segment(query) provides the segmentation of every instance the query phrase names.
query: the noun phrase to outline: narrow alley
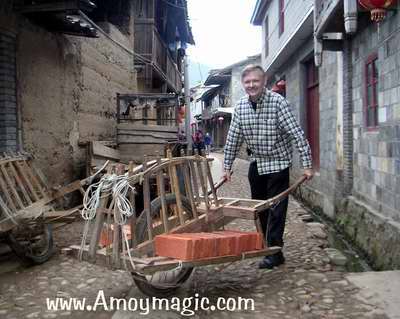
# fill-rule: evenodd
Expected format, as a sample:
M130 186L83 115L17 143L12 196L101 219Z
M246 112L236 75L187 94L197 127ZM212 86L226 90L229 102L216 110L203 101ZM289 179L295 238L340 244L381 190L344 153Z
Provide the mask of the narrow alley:
M231 298L252 298L254 302L254 310L220 311L196 311L193 318L349 318L398 318L392 315L398 300L380 300L378 294L363 296L362 292L352 281L352 275L357 279L358 274L349 274L343 267L332 264L325 249L329 247L324 225L304 222L309 213L295 199L291 198L288 214L284 251L286 258L286 264L272 270L258 270L259 258L212 266L198 267L176 296L180 298L199 296L208 298L214 303L218 297ZM58 254L45 264L26 269L20 268L0 274L0 290L2 294L0 302L0 316L5 319L22 318L108 318L118 319L143 318L139 311L105 310L100 306L96 312L82 311L46 311L46 298L86 298L87 304L93 304L99 291L103 290L106 298L112 297L139 300L149 298L141 293L134 284L128 272L110 270ZM232 181L226 184L220 189L219 196L249 198L247 178L248 161L237 160ZM72 242L79 244L83 223L78 223L62 229L56 235L59 244L63 243L68 246ZM184 318L180 311L149 309L148 318ZM238 220L230 223L226 229L254 230L254 224L248 221ZM216 181L221 171L222 154L212 153L216 158L211 167ZM386 286L386 293L395 296ZM388 280L398 280L398 274ZM389 313L392 317L387 317L385 313Z

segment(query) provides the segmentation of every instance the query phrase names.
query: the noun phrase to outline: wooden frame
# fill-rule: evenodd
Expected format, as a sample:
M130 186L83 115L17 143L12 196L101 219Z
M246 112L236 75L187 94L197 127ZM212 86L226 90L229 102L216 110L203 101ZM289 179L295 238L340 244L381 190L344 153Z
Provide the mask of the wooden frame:
M268 200L257 200L226 198L218 198L215 186L221 186L223 182L214 184L209 165L211 159L197 155L173 158L168 151L168 157L164 159L158 158L153 161L145 161L140 167L136 167L134 171L130 171L128 179L131 184L143 183L144 195L144 209L139 217L134 216L128 221L132 238L128 247L123 247L126 243L121 235L121 231L115 231L120 228L114 223L113 243L103 249L99 247L100 234L104 226L108 229L109 220L104 217L109 217L118 212L111 194L109 198L103 197L97 212L89 245L81 247L71 246L73 251L81 250L79 255L84 259L94 262L103 263L105 259L113 268L122 268L122 263L127 270L146 274L175 268L181 261L173 259L154 256L154 235L164 233L210 232L221 228L227 223L236 218L254 220L257 231L262 232L261 225L258 217L258 213L275 205L297 187L305 180L304 175L286 191ZM265 249L257 251L245 253L239 256L225 256L208 258L184 263L189 266L193 266L227 262L248 258L273 254L280 250L280 247L267 247L264 239ZM161 203L159 213L152 212L152 203L149 193L149 179L156 176L158 195ZM170 182L172 191L174 195L174 203L172 208L167 206L165 186L167 178ZM136 237L139 223L139 219L147 225L146 238L139 242ZM190 202L191 215L185 209L184 200ZM113 256L112 261L107 258L107 251Z

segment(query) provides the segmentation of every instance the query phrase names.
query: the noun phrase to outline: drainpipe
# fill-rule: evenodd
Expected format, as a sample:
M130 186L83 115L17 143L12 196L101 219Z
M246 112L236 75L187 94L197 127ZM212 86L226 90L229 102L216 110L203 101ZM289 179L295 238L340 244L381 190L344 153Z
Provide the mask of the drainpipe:
M353 186L353 112L352 89L352 79L353 75L352 62L352 46L351 39L344 39L343 54L343 125L343 148L344 152L343 156L344 164L343 177L344 187L343 192L345 197L351 195Z

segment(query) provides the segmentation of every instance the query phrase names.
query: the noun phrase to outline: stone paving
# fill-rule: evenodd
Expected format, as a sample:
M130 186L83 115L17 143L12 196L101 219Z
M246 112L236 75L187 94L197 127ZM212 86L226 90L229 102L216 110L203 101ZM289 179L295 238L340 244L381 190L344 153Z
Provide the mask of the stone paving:
M254 299L254 310L228 311L197 311L193 318L338 318L387 318L377 306L357 298L358 288L348 281L344 269L331 264L328 254L324 249L328 246L323 226L309 225L302 220L309 214L298 202L291 198L289 208L284 251L287 263L273 270L258 270L259 258L245 260L229 264L208 266L196 268L190 279L186 282L177 295L181 299L194 296L207 297L213 302L219 297L232 298L242 297ZM104 290L105 296L133 298L145 300L145 296L135 287L129 274L122 271L113 271L84 262L79 262L67 256L58 255L43 265L1 273L0 278L0 318L110 318L117 319L140 318L183 318L179 311L151 310L146 317L137 312L121 311L114 312L108 311L84 312L58 311L46 311L46 298L65 297L87 298L89 302L93 302L99 290ZM249 198L249 188L247 182L247 161L237 160L232 182L223 186L219 192L220 196ZM228 225L226 229L254 230L254 225L247 221L237 220ZM71 237L79 238L79 232L66 229L66 233L71 232ZM215 173L219 166L218 161L212 166ZM222 155L217 154L219 161Z

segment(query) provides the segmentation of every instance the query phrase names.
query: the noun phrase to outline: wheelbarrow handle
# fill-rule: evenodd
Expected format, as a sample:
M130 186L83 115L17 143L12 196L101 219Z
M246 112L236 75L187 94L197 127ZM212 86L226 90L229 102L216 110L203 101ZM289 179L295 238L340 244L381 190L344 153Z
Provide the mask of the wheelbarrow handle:
M280 202L280 201L286 197L291 193L306 180L307 180L307 176L306 175L302 175L301 177L297 179L295 183L292 184L289 188L277 195L267 200L268 203L269 201L270 206L273 206Z
M227 178L225 175L224 177L220 179L220 181L215 184L214 183L214 187L215 191L219 189L221 186L227 182ZM210 195L212 194L212 190L209 190L207 194ZM232 172L231 175L233 174Z

